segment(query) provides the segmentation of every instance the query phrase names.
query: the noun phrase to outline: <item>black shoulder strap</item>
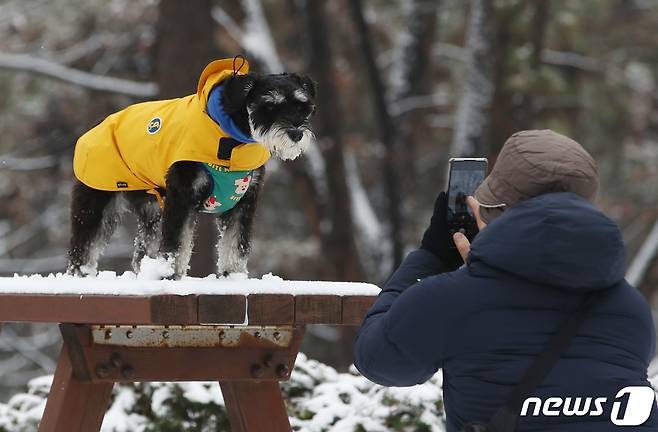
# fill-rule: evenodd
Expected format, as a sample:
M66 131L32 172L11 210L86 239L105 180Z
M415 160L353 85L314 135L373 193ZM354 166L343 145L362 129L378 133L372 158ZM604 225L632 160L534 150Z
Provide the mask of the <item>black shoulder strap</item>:
M487 426L487 432L514 432L523 403L546 377L576 335L582 323L589 314L602 292L592 292L587 294L580 304L561 324L558 330L550 339L546 348L534 361L528 369L519 383L513 390L506 404L497 411Z
M233 149L239 145L245 144L241 142L229 137L223 137L219 139L219 143L217 155L218 159L223 160L230 160Z

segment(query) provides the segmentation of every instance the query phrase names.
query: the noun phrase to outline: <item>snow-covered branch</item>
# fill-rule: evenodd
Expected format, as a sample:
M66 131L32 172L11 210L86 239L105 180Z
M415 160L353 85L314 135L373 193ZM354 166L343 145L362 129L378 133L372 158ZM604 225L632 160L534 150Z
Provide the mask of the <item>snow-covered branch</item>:
M641 284L649 267L658 253L658 220L656 220L655 224L638 252L632 262L627 271L626 278L629 283L634 286Z
M604 72L605 64L600 60L580 53L547 49L544 49L541 54L541 59L544 64L555 66L568 67L588 72L600 73ZM469 57L467 48L452 44L438 42L434 44L432 52L435 56L461 62L467 62Z
M2 343L12 348L26 359L34 363L46 372L50 373L54 372L56 364L51 358L41 352L39 347L34 346L24 341L9 327L6 327L3 332Z
M16 171L25 171L49 168L57 165L58 161L57 157L53 156L42 156L27 158L5 157L0 156L0 168L2 169Z
M279 56L270 28L263 11L261 0L242 0L243 7L247 15L246 19L245 26L250 31L243 33L243 43L246 49L253 53L265 63L267 68L270 73L279 73L283 72L284 68Z
M461 46L447 43L438 42L434 44L432 52L435 56L457 61L460 62L468 62L468 54L466 48Z
M243 37L243 31L239 25L230 15L226 13L224 9L218 6L213 8L211 14L213 19L226 30L229 35L237 42L241 44Z
M0 68L32 72L57 79L77 85L95 90L113 93L123 94L135 97L146 98L155 97L158 93L158 88L156 84L151 82L141 82L92 74L87 72L75 69L47 60L23 54L0 53Z
M349 188L352 211L357 239L357 248L366 269L371 277L375 279L382 276L391 265L391 245L385 234L384 228L378 218L372 206L360 177L356 157L353 151L349 148L344 151L347 181Z
M262 62L269 73L278 73L283 72L284 68L279 56L269 25L263 11L261 0L242 0L242 5L245 11L246 15L244 26L240 27L222 8L218 7L214 8L212 12L212 16L215 21L226 29L229 34L247 51Z
M90 37L82 41L77 43L66 49L54 53L48 57L58 64L68 65L104 47L108 38L106 34L95 34Z
M603 72L604 66L600 60L580 54L571 52L558 51L545 49L542 53L541 58L544 63L556 66L564 66L582 70L585 71L598 73Z
M436 92L436 93L425 95L411 96L401 99L394 104L390 105L390 111L392 116L398 116L415 110L448 105L449 99L444 92Z

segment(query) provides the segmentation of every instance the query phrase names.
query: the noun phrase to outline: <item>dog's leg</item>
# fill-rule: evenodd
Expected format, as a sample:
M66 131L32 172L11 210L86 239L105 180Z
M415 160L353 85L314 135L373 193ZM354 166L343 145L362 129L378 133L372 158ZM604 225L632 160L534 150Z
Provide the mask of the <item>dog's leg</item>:
M119 194L115 192L101 191L90 188L80 182L76 182L72 190L71 213L71 238L69 252L69 263L67 269L68 274L80 276L95 275L97 270L97 262L100 255L119 222L120 213L117 201Z
M219 237L217 247L217 274L226 276L230 273L246 273L248 256L251 250L251 232L259 194L264 181L265 169L264 166L254 171L250 185L247 191L234 208L220 215L217 220L217 224Z
M169 170L167 175L166 194L162 225L162 238L160 248L160 254L173 263L173 278L180 279L186 274L193 245L193 235L197 217L197 213L203 202L210 193L211 184L207 174L201 165L195 162L185 162L176 162Z
M132 264L135 273L139 272L141 261L146 256L154 259L157 255L160 244L161 234L162 212L157 201L154 196L141 191L125 193L131 209L135 214L137 218L137 234L134 242L135 247L133 255Z

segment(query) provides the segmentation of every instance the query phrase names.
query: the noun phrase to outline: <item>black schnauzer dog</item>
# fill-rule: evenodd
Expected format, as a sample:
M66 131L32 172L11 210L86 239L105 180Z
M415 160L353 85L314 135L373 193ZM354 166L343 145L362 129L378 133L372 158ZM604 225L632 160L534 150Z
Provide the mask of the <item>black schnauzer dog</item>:
M71 210L71 240L67 273L74 275L92 275L96 273L98 258L124 213L131 212L137 216L138 226L132 263L134 270L138 273L143 257L149 257L165 263L169 270L157 276L178 279L186 274L193 244L193 236L198 213L207 203L213 187L213 182L208 172L199 161L179 161L170 166L166 174L166 187L161 191L164 201L142 190L122 191L97 190L77 181L73 187ZM222 81L220 101L224 111L243 135L266 147L272 155L282 160L296 159L315 141L309 120L314 112L315 84L309 77L295 74L258 75L251 73L241 75L234 74ZM216 219L219 232L217 275L223 275L236 272L246 272L246 263L251 248L250 241L255 209L264 179L265 169L264 165L253 171L240 199L230 210L218 214Z

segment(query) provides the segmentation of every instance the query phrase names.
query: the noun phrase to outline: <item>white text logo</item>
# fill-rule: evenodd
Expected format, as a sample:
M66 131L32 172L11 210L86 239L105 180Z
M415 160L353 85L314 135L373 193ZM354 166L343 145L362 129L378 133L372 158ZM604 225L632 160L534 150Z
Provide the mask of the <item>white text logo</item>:
M604 412L604 407L607 402L607 397L565 397L550 397L544 400L537 397L530 397L525 400L520 415L541 416L601 416ZM624 388L617 393L613 402L610 418L613 424L620 426L637 426L646 422L650 415L655 399L655 393L651 387L639 386L630 386Z

